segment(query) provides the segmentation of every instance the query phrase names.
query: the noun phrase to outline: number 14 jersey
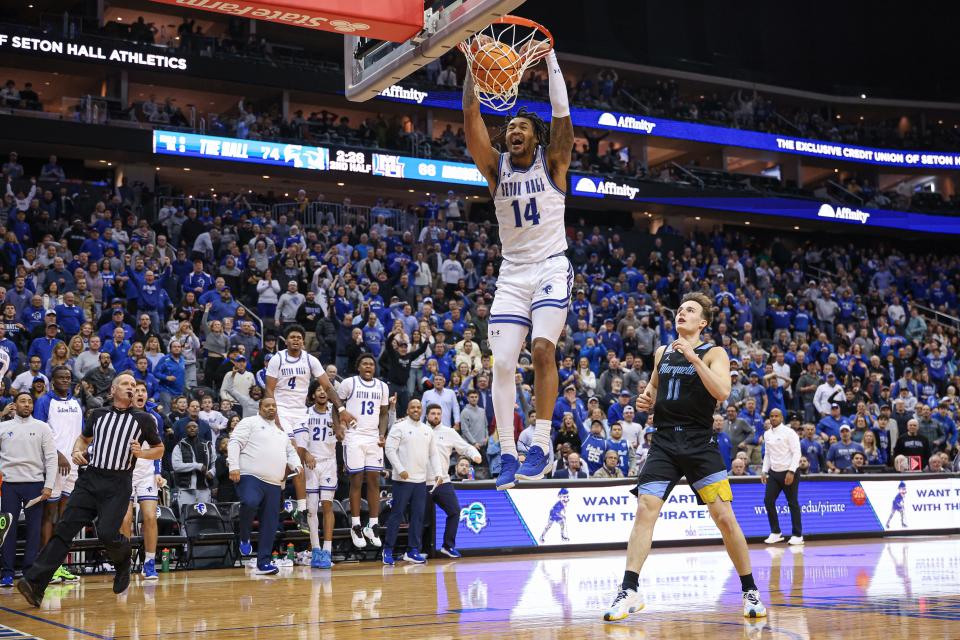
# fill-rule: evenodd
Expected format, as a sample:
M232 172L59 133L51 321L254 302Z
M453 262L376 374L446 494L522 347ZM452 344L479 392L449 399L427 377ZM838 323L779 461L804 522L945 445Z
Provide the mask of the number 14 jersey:
M381 407L389 405L389 390L386 384L380 380L376 379L366 382L359 376L353 376L343 381L340 385L338 391L339 396L345 403L346 410L357 420L357 425L352 428L347 424L344 439L346 445L353 441L378 441L380 436L379 428L380 414Z
M564 223L565 195L552 181L543 146L536 146L532 163L527 169L516 169L511 163L509 153L500 154L498 178L494 193L495 210L499 225L503 257L510 262L525 264L543 263L548 258L566 251L567 245Z

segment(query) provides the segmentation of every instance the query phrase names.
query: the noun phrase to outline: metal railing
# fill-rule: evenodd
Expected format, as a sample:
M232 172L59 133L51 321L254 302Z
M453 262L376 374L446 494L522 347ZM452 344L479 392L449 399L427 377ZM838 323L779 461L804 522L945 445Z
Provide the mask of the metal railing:
M956 329L960 329L960 317L955 316L911 301L910 306L917 309L922 316L929 320L934 320L941 324L945 324Z
M235 298L238 306L244 308L248 316L252 318L259 326L259 330L258 335L261 349L263 346L265 331L264 321L246 305ZM252 354L247 356L249 360L253 355Z

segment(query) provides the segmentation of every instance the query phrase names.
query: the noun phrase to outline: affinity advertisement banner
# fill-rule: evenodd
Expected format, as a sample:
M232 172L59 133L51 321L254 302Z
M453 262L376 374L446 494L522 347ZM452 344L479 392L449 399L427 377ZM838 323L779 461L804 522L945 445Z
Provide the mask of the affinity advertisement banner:
M572 107L571 116L574 125L578 126L730 146L892 167L951 169L960 168L960 154L928 151L911 151L863 147L745 130L624 113ZM462 110L462 92L430 90L426 91L395 85L381 92L380 99L454 110ZM546 102L518 100L515 108L525 107L549 121L552 107ZM503 117L508 114L481 107L483 113Z
M621 200L751 214L793 218L823 222L835 225L898 229L918 232L960 234L960 218L891 210L842 206L813 200L769 197L659 197L645 196L641 184L599 176L570 173L571 195L590 198Z
M492 489L472 489L463 484L455 484L461 507L456 546L463 549L485 549L626 543L633 524L637 498L630 494L631 484L600 486L586 482L569 484L562 488L513 489L502 493ZM899 490L900 480L843 480L801 481L799 497L804 534L851 534L909 530L960 528L960 479L908 480L904 482L909 489L904 500L906 526L895 509L892 523L885 525ZM721 537L705 506L698 505L690 486L681 483L675 487L664 506L654 530L654 541L716 540ZM770 531L766 509L763 502L764 485L756 483L733 483L735 515L748 538L766 536ZM781 496L776 504L782 533L791 535L791 523L785 497ZM445 519L443 512L438 510L436 525L437 546L442 543Z
M155 154L211 159L321 171L378 176L387 178L420 180L474 186L486 186L486 180L473 164L442 161L351 149L279 143L159 130L154 130L151 145Z

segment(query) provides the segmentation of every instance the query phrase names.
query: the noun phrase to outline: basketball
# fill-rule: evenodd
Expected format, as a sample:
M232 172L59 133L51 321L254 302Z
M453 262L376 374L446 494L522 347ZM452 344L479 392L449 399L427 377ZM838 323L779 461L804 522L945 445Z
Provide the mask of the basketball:
M481 45L475 39L471 44L471 51L473 55L471 70L479 90L491 93L499 93L519 82L522 71L520 56L510 47L500 42L487 42Z

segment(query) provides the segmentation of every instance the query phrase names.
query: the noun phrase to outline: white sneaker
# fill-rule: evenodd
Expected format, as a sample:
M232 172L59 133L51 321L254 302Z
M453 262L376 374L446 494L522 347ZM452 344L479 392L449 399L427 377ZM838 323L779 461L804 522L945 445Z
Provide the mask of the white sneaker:
M781 542L784 540L782 534L778 533L771 533L764 541L765 544L773 544Z
M751 590L743 593L743 612L745 618L758 618L765 617L767 613L766 609L760 600L758 590Z
M605 612L603 617L605 621L616 621L624 619L630 614L637 612L643 609L645 605L639 593L632 589L626 590L620 589L609 609Z
M361 525L353 525L350 530L351 539L354 546L359 549L362 549L366 547L367 543L363 536Z
M380 548L382 547L382 543L374 530L371 526L367 525L362 531L363 535L369 542L373 547Z
M804 540L802 536L793 536L789 539L788 544L791 545L802 545L804 544Z

